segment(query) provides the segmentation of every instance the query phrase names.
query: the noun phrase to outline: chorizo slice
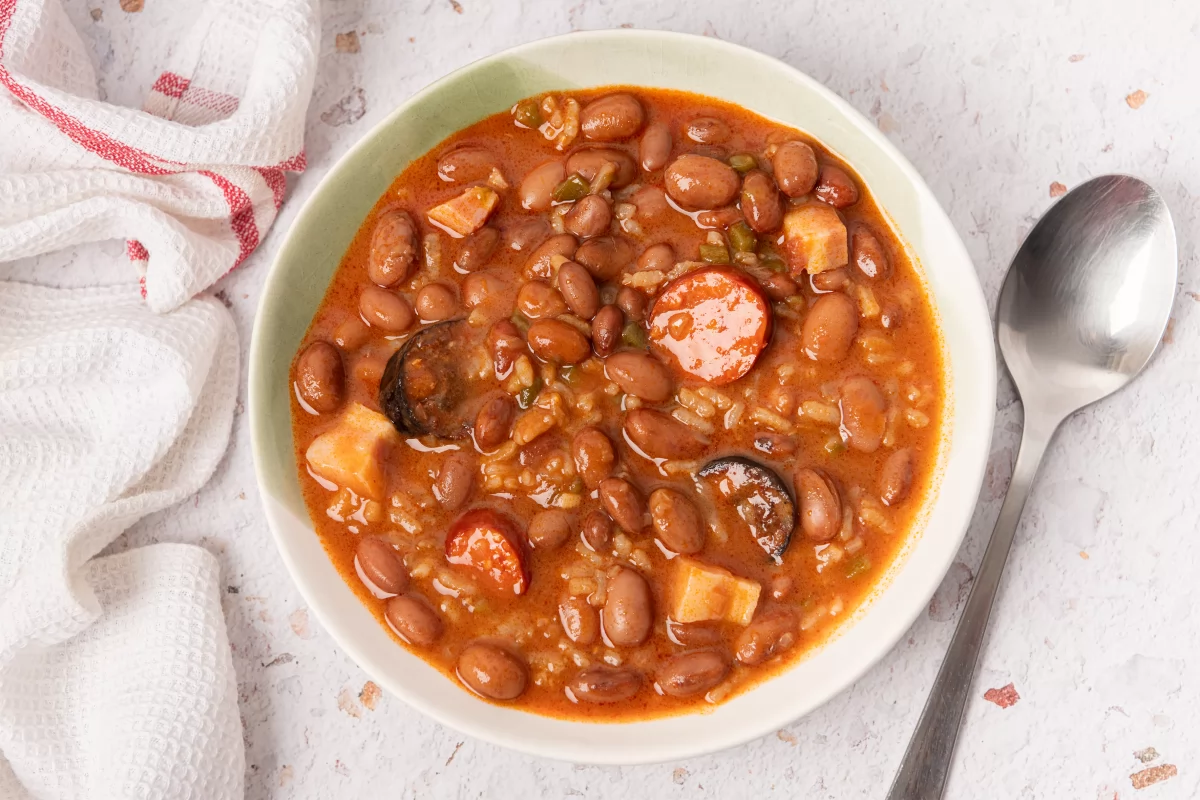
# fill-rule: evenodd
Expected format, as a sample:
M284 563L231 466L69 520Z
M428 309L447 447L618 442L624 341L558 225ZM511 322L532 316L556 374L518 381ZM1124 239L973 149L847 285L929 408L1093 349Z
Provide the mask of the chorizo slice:
M447 563L471 568L477 572L496 590L522 596L528 589L530 576L525 557L524 538L511 520L492 509L478 508L466 512L451 525L444 545Z
M728 456L715 459L706 464L697 474L735 509L737 514L745 524L751 536L771 559L780 560L788 545L797 520L795 505L786 485L776 472L768 467L741 456Z
M713 267L699 269L679 277L665 287L651 309L649 339L660 356L686 374L714 385L727 384L745 375L753 366L770 339L772 331L772 313L770 303L752 279L732 269Z
M462 318L429 326L411 337L388 361L381 378L378 399L383 412L400 431L414 435L431 434L448 440L468 436L475 413L471 399L479 394L479 381L469 373L469 353L479 342L479 336Z

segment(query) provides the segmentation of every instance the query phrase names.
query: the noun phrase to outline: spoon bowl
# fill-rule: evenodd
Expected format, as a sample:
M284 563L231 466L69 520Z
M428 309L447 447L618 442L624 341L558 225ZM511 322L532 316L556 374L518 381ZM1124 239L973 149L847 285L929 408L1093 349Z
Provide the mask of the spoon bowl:
M971 687L991 609L1022 512L1043 455L1058 427L1067 416L1123 387L1146 365L1163 337L1173 302L1177 277L1176 238L1170 214L1161 196L1145 183L1129 176L1104 176L1084 183L1055 204L1034 227L1015 257L1002 288L997 311L997 335L1004 360L1020 394L1024 412L1021 446L1006 496L958 626L887 800L935 800L943 795L963 710Z
M1025 405L1027 418L1032 408L1053 416L1055 421L1118 390L1146 365L1164 334L1172 304L1177 276L1175 231L1164 200L1150 185L1129 176L1103 176L1084 183L1054 205L1031 231L1015 257L1000 294L997 315L998 340L1003 357Z

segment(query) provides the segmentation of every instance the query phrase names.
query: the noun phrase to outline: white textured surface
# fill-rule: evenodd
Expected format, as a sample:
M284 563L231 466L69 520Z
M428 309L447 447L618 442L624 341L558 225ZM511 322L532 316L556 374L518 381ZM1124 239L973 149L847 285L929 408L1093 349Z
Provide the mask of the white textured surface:
M1193 426L1200 400L1200 89L1200 7L1190 0L1130 4L1106 0L878 4L710 0L654 4L631 0L487 4L478 0L404 2L326 0L318 77L306 135L310 168L290 189L290 200L259 251L221 285L246 345L260 285L272 253L302 200L337 156L400 100L458 65L513 44L569 30L627 25L716 35L780 57L822 81L876 121L924 175L963 235L992 300L1009 259L1035 218L1049 205L1052 182L1073 186L1093 175L1120 170L1147 178L1167 197L1180 233L1181 284L1170 341L1135 387L1069 421L1050 451L1009 564L951 779L950 798L1188 799L1200 794L1200 622L1191 613L1198 600L1200 439ZM228 590L225 601L246 735L248 797L743 797L882 798L920 709L1007 484L1021 414L1007 381L1001 388L993 460L967 545L929 611L902 644L848 692L777 735L713 757L635 769L581 767L534 760L465 739L388 698L360 700L365 677L308 618L272 546L258 507L245 419L236 419L234 443L212 482L198 496L137 526L118 547L162 539L198 542L219 556ZM127 14L115 0L70 0L69 11L93 51L103 92L113 101L137 106L166 55L203 5L146 0L141 14ZM13 277L58 275L65 285L96 280L74 265L81 253L109 253L112 280L127 277L121 242L0 268ZM1139 791L1129 775L1169 763L1179 774ZM1007 710L983 699L983 692L1012 682L1021 699ZM334 34L356 31L360 52L337 52ZM1137 110L1125 98L1139 89L1148 96Z
M134 548L108 557L92 558L134 523L189 498L209 480L228 446L238 387L238 346L231 314L213 297L197 297L167 315L151 313L131 282L120 288L73 290L0 283L0 517L0 798L77 800L124 797L225 800L241 798L245 772L235 674L222 606L224 591L219 562L203 548L177 543Z

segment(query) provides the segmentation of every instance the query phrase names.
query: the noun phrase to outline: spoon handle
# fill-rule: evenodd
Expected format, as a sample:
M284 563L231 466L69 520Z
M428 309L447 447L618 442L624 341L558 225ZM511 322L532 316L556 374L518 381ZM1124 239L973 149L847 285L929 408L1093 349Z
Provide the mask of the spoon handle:
M962 615L917 726L886 800L935 800L943 795L962 715L971 686L991 610L1008 554L1033 481L1049 441L1057 427L1057 423L1035 418L1026 418L1020 449L1007 494Z

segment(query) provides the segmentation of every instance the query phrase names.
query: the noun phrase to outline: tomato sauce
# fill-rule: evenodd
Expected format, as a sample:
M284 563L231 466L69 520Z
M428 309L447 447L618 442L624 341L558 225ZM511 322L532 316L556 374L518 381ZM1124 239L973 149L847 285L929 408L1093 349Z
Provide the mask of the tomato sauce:
M292 414L299 477L317 535L344 579L387 628L386 601L366 583L355 555L366 536L391 544L406 573L405 592L437 634L427 645L395 639L458 683L466 656L474 676L497 666L513 699L491 698L539 714L574 719L619 721L701 710L778 673L817 648L873 591L914 530L915 515L932 490L944 399L944 373L939 329L918 269L868 189L847 165L811 138L728 103L676 91L608 88L565 93L486 118L453 135L403 170L368 215L335 273L303 343L330 342L340 356L344 378L327 386L339 400L333 412L306 402L298 353ZM310 445L337 426L353 403L380 412L380 382L390 358L429 323L418 321L399 334L364 324L360 298L369 288L373 238L382 216L401 208L415 222L419 245L412 273L388 288L419 316L448 302L462 340L450 365L433 360L425 369L459 369L479 380L458 401L474 415L488 402L512 410L512 443L483 453L472 438L442 438L399 431L378 434L382 490L374 500L341 484L311 462ZM530 266L530 252L562 230L599 224L559 211L581 197L538 212L522 207L525 177L542 168L566 197L578 191L567 170L543 165L568 159L592 133L611 129L618 138L602 144L630 155L636 173L619 188L598 193L612 217L602 230L615 241L617 269L590 267L603 307L628 287L646 302L644 322L623 315L616 350L650 354L656 365L635 360L628 381L643 387L666 381L668 400L650 403L628 391L597 354L518 359L501 378L493 358L496 325L512 317L520 351L524 309L558 309L555 258ZM807 142L819 164L842 172L799 198L781 196L784 210L845 198L848 181L856 199L835 212L849 232L852 261L844 269L805 274L770 209L750 220L769 232L747 234L737 203L696 212L662 191L671 168L641 169L640 138L653 125L659 148L664 127L670 136L670 162L687 153L771 174L771 154L785 141ZM466 186L491 186L498 201L485 219L499 234L481 265L464 240L430 219L429 210L463 195ZM680 625L682 564L693 563L732 575L720 620ZM685 425L696 443L687 456L648 457L623 425L641 409ZM607 644L641 622L607 607L607 593L632 580L632 570L649 586L650 636L638 644ZM584 429L599 431L612 444L613 464L588 464L625 482L609 494L591 481L571 446ZM676 497L696 508L704 529L699 549L681 556L662 542L689 550L695 541L655 527ZM471 147L486 153L498 173L459 181L445 154ZM820 317L857 314L851 344L843 357L822 359L807 351L842 334ZM613 668L606 703L590 704L578 692L579 673L601 665ZM586 111L594 100L610 101L615 92L634 94L646 117L633 128L617 106L605 117ZM739 471L706 467L718 458L744 458L767 469L763 484L729 483ZM574 102L583 108L581 131L568 145L553 117ZM599 351L601 337L564 309L556 315ZM499 642L504 654L487 661L471 643ZM639 259L650 245L669 244L669 260ZM702 284L714 273L707 298L672 280ZM802 239L814 263L830 252ZM548 508L562 514L531 527L534 516ZM751 620L763 623L753 643L745 635ZM874 241L856 248L853 237L866 230ZM502 515L505 522L488 528L485 515ZM613 636L591 632L598 617ZM689 339L688 324L710 332Z

